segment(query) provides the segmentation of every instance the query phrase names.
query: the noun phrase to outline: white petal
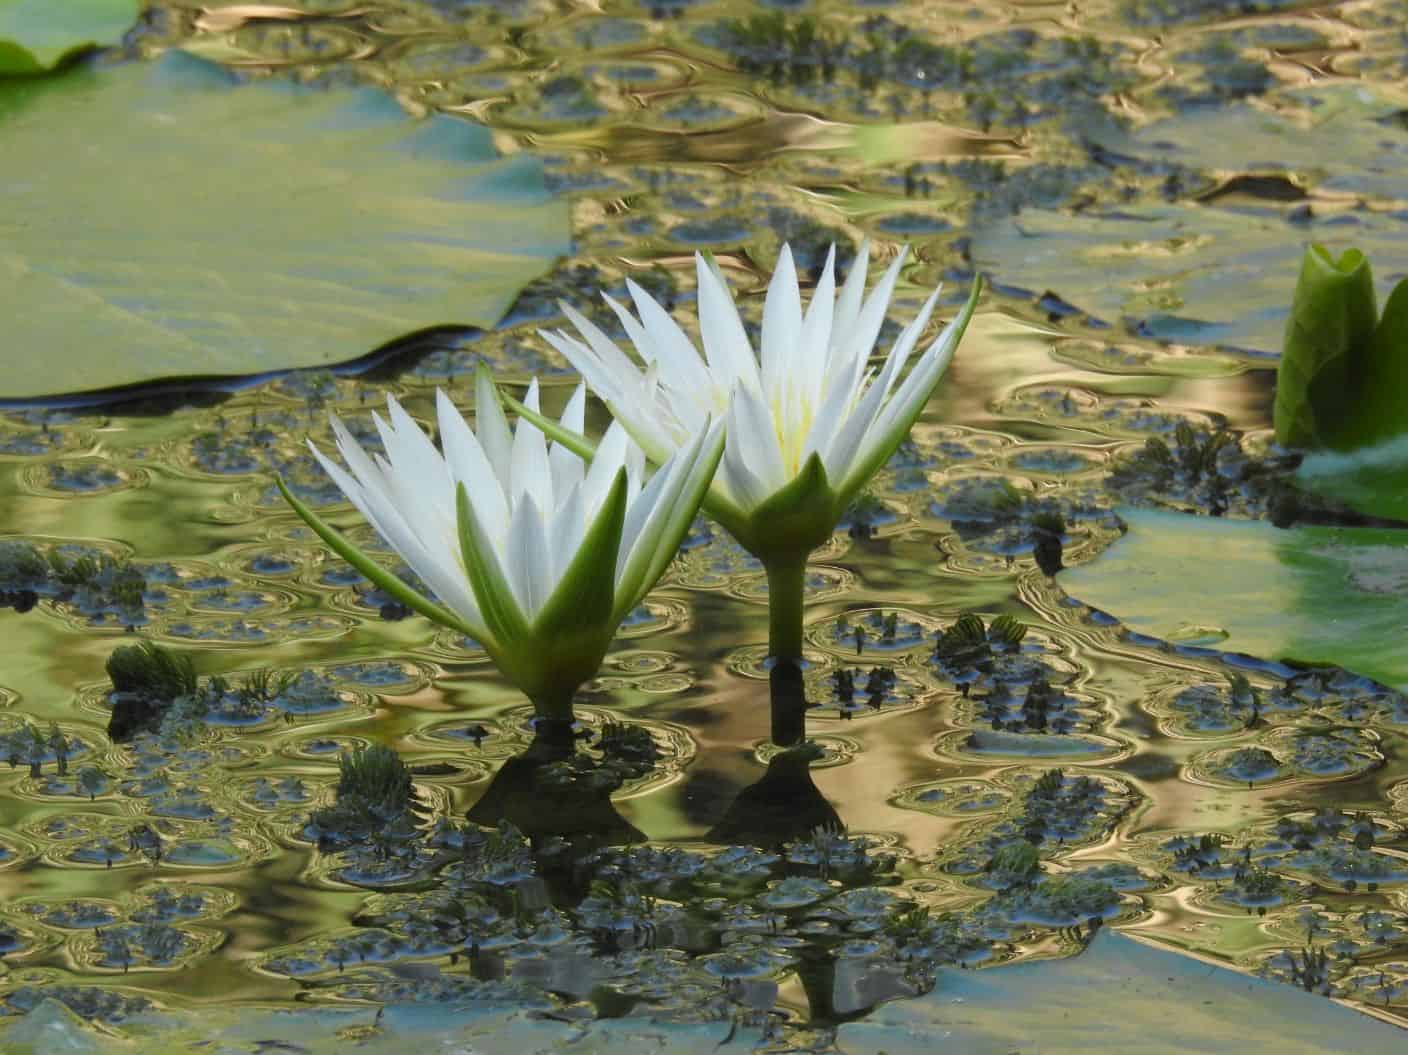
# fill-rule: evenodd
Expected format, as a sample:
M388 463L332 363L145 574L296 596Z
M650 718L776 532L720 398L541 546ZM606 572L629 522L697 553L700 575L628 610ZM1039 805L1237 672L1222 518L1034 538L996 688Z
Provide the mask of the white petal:
M586 519L593 520L618 472L625 465L628 449L631 445L630 437L619 420L613 422L604 435L588 470L583 486L583 495Z
M775 424L769 407L763 402L761 394L745 384L735 388L730 408L729 427L729 442L747 456L750 469L769 493L784 486L796 473L784 465Z
M750 468L750 453L740 448L734 421L730 420L723 458L719 467L719 477L733 500L746 511L755 508L768 498L777 489L767 487Z
M569 320L585 339L606 372L624 384L639 376L639 369L615 344L603 331L569 304L560 300L559 306Z
M548 455L552 476L554 498L560 504L573 486L583 480L584 464L581 458L560 444L554 442L549 445ZM586 387L584 383L578 385L569 400L559 420L562 426L581 435L585 430L585 415Z
M505 495L509 495L511 475L511 453L512 439L510 430L487 370L479 370L476 376L476 388L475 405L477 438L497 477Z
M581 544L586 528L585 507L582 496L582 486L578 482L569 489L560 507L552 517L549 532L550 555L552 562L550 583L553 590L561 580Z
M552 571L547 539L540 511L531 494L525 492L514 507L507 550L506 572L527 621L531 623L552 592Z
M788 382L797 356L802 327L802 314L800 294L793 256L788 245L783 244L766 296L762 318L761 353L763 390L770 399L776 398L780 390L780 382Z
M796 374L803 387L806 406L815 407L822 397L822 386L828 359L835 307L835 279L834 272L835 248L834 243L829 249L824 268L813 294L803 321L799 344Z
M909 250L904 246L868 296L841 349L841 354L863 359L870 356L883 323L892 293Z
M472 502L479 513L486 530L491 537L502 538L508 530L508 508L507 501L493 468L478 441L457 409L443 390L437 390L437 413L441 442L453 480L464 483Z
M663 383L672 388L683 391L705 389L710 383L708 371L695 345L665 310L649 294L633 281L628 279L627 286L651 351L649 358L660 363ZM626 326L643 358L648 358L645 348L630 326ZM608 299L624 322L628 314Z
M895 440L893 433L927 401L952 358L961 334L951 322L920 359L877 416L853 462L851 473L837 488L838 492L863 485L863 480L857 481L855 477L881 448Z
M759 386L761 382L756 360L731 294L721 278L707 262L702 254L696 253L696 268L698 279L698 300L700 331L713 380L730 388L739 380Z
M848 337L860 313L868 267L870 243L867 237L862 242L853 259L851 269L843 286L835 307L829 347L833 349Z
M517 503L522 495L530 495L539 511L553 509L552 482L544 437L541 431L525 419L520 419L515 426L511 454L511 484L509 490L510 501L516 518ZM535 377L531 382L523 400L524 406L536 412L539 408L538 382Z
M462 574L457 554L441 550L433 552L407 523L391 494L379 489L362 487L311 443L309 445L318 461L368 521L392 548L427 585L437 598L474 628L477 635L491 641L466 577Z

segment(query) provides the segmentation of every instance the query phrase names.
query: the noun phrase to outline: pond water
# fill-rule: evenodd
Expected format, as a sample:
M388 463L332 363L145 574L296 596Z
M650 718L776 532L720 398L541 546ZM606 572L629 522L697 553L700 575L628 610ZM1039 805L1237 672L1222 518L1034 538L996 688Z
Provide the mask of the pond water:
M0 415L1 544L0 790L0 1012L22 1012L55 993L82 1016L117 1022L141 1007L427 997L510 1000L560 1016L639 1014L768 1022L780 1047L825 1049L833 1027L886 999L922 992L940 969L1075 952L1103 922L1400 1019L1408 1015L1408 782L1404 683L1242 653L1235 628L1192 590L1178 628L1157 636L1090 605L1059 568L1097 567L1124 532L1127 505L1267 521L1286 475L1268 428L1279 330L1305 241L1366 247L1386 282L1408 269L1403 2L1218 4L1181 0L1065 4L556 4L303 0L290 6L155 3L126 45L132 59L181 43L249 75L385 86L411 111L444 110L487 123L502 151L536 150L573 208L574 255L523 295L495 332L431 333L374 362L210 387L130 393L119 401L9 405ZM562 404L574 377L533 331L632 275L690 318L694 249L713 249L754 323L777 246L790 240L804 274L834 240L847 258L865 235L878 255L913 248L888 331L942 278L948 314L981 269L994 283L941 387L908 441L809 567L805 693L766 670L766 584L760 566L704 520L578 699L582 746L574 762L526 763L528 709L473 643L407 614L325 550L278 497L274 473L363 542L374 540L305 451L306 435L328 446L330 409L361 435L388 392L427 422L440 385L467 411L477 362L513 385L543 375L546 406ZM109 680L113 650L145 639L192 657L201 701L155 726ZM388 744L410 768L415 802L362 828L336 812L340 752ZM772 735L803 709L809 748L779 750ZM1217 580L1221 553L1209 542L1200 574Z

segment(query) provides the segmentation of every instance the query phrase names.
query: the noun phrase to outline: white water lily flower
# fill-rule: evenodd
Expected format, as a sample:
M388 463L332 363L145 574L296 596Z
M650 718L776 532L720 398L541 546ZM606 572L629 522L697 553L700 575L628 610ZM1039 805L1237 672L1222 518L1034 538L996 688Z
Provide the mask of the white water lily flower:
M933 393L975 309L982 282L976 280L966 304L901 378L935 309L937 288L898 336L879 368L868 365L905 255L901 253L866 297L868 245L863 245L839 294L835 290L833 247L805 312L791 249L784 245L763 306L760 351L755 354L725 281L715 266L697 253L699 325L703 355L665 310L638 285L627 282L637 316L608 296L607 301L634 346L639 363L621 351L603 331L567 303L561 307L582 338L559 331L539 333L572 364L653 461L669 459L710 415L727 421L727 439L721 466L702 505L769 571L770 653L776 658L800 658L802 593L807 553L827 541L850 502L900 445ZM584 437L519 407L558 441L583 453L592 449Z
M653 461L665 461L711 416L726 418L728 435L722 463L704 507L757 556L825 543L849 503L904 439L940 380L975 308L980 282L959 314L919 356L907 378L900 379L934 310L938 289L901 332L878 369L868 364L905 256L901 253L866 297L868 247L863 245L838 296L835 289L833 247L805 312L791 250L784 244L764 302L760 353L755 355L723 276L696 253L702 357L686 334L650 295L631 281L627 284L637 315L606 295L644 366L626 356L602 330L567 303L561 306L583 339L558 331L540 334L571 363Z
M698 429L645 481L643 454L619 424L608 430L589 464L523 419L511 431L486 371L476 379L477 432L471 430L445 393L436 393L442 454L394 398L388 397L389 421L373 415L386 453L370 457L334 415L332 428L349 473L308 442L316 458L353 504L439 599L431 600L383 569L279 485L294 510L340 555L380 587L426 617L474 637L544 716L567 717L576 687L594 675L618 627L665 570L695 514L723 451L723 427L701 417ZM558 427L581 433L586 387L579 386L568 402ZM524 403L533 413L539 410L537 379L530 384Z

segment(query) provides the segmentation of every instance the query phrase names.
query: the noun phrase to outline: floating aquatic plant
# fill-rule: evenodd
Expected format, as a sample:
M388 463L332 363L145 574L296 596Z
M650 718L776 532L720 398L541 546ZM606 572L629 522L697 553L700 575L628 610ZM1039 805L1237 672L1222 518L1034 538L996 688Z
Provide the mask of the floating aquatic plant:
M906 380L898 381L937 303L937 289L897 339L879 371L866 369L905 255L900 253L868 297L864 296L869 247L863 244L839 295L835 291L835 251L833 246L805 314L791 250L784 244L764 303L760 351L754 351L722 274L713 262L696 253L702 355L666 311L643 289L628 283L638 318L608 297L646 369L627 357L603 331L568 304L562 308L583 339L556 330L541 335L571 362L652 461L664 462L684 447L712 413L727 420L728 436L720 468L703 502L704 509L766 566L769 588L771 656L795 662L801 657L803 589L807 554L828 540L851 502L907 435L940 380L973 313L981 287L978 280L962 310L921 355ZM518 410L561 444L586 456L595 448L580 434L519 405Z
M543 442L536 379L525 396L525 419L511 431L486 370L476 379L477 433L472 431L443 391L436 393L442 454L394 398L387 398L390 421L374 418L387 454L372 459L334 415L333 430L350 474L309 443L317 459L350 500L438 597L433 600L383 568L279 484L285 499L327 544L372 582L411 609L478 642L513 683L528 696L540 718L571 719L573 694L597 669L620 623L661 576L687 531L723 451L723 427L703 417L647 483L643 456L621 425L612 426L588 463L565 444ZM585 409L585 387L579 386L553 430L580 435Z

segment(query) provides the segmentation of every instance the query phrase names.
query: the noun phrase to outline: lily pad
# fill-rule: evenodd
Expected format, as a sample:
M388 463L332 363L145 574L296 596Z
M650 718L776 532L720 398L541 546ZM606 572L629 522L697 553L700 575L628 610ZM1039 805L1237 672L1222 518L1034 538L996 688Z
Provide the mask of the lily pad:
M1355 509L1370 515L1408 521L1408 436L1401 435L1384 443L1346 453L1327 451L1308 454L1297 471L1297 482L1306 489L1343 502Z
M1128 628L1162 639L1174 639L1192 611L1227 633L1220 649L1262 657L1337 665L1401 690L1408 687L1408 609L1401 600L1408 587L1408 532L1389 529L1300 527L1282 531L1265 522L1234 521L1158 511L1121 510L1130 531L1096 561L1060 573L1060 583L1070 595L1121 620Z
M1176 1055L1235 1051L1247 1055L1315 1055L1322 1052L1391 1051L1403 1044L1400 1029L1291 986L1254 978L1106 930L1081 954L1056 962L1039 961L987 970L947 972L929 996L885 1004L865 1020L839 1027L836 1046L847 1055L888 1051L889 1055L917 1055L938 1050L961 1051L969 1055L1128 1053Z
M139 0L0 0L0 75L21 75L41 73L58 65L65 59L89 47L118 43L136 20L141 5Z
M493 326L525 284L546 272L570 244L568 204L547 192L538 160L522 154L500 159L485 128L447 115L414 122L386 94L374 89L322 89L271 81L241 86L219 66L173 51L154 64L78 70L66 77L0 81L0 142L6 210L0 220L0 317L6 318L10 363L0 395L13 399L108 387L168 377L222 376L315 366L356 358L406 334L439 325Z

